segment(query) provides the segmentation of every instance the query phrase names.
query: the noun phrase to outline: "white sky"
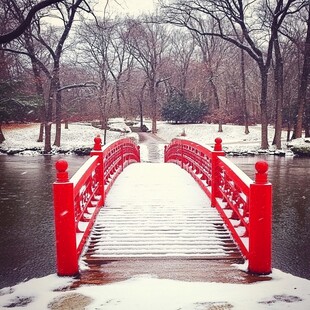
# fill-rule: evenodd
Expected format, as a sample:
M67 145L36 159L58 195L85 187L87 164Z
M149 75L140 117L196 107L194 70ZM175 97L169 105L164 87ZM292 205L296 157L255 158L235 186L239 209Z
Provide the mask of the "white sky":
M136 16L142 13L148 13L153 11L155 7L154 2L156 1L152 0L110 0L109 8L110 7L111 8L111 12L115 11L122 15L122 14L126 15L127 14ZM96 7L99 11L103 11L106 0L99 0L99 4Z

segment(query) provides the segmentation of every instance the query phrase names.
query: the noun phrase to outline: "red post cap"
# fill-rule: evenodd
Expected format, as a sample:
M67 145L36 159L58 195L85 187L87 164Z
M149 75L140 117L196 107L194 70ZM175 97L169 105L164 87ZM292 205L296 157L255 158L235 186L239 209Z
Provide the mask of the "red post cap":
M102 139L101 139L100 135L97 135L94 139L95 144L94 145L93 150L95 151L99 151L103 150L101 148L102 143Z
M263 184L268 182L267 177L268 179L268 173L267 175L268 167L269 167L267 162L263 161L259 161L255 164L255 168L257 172L255 175L255 183L258 184Z
M68 176L68 172L66 171L68 167L68 164L66 160L60 159L55 164L55 165L57 172L56 176L57 178L57 182L68 182L69 180Z
M222 139L218 137L218 138L215 139L215 142L214 151L222 151Z

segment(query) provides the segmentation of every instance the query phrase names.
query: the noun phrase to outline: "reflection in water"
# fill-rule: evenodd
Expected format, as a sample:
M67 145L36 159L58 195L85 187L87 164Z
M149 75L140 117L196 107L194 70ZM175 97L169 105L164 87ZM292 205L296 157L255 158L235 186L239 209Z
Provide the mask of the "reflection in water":
M309 249L310 243L310 165L310 159L306 158L293 158L265 156L260 158L266 160L269 164L269 180L273 185L273 266L289 273L310 279L310 253ZM254 178L254 165L258 158L256 157L230 157L231 160L243 170L252 178Z
M40 156L33 157L19 156L0 156L0 249L0 287L11 285L29 278L44 276L55 272L54 228L53 221L52 190L52 183L55 179L55 174L54 163L60 157ZM68 156L69 166L69 170L70 176L86 159L79 157Z
M15 284L28 278L39 277L55 272L54 232L52 198L52 184L55 179L54 163L59 157L38 156L34 157L16 156L0 156L0 277L0 288L6 286ZM287 272L310 279L310 221L310 190L309 185L310 159L284 158L268 156L264 158L270 163L269 179L273 184L274 203L273 214L273 266ZM148 159L157 162L163 160L164 144L150 143L148 146L141 144L141 153L142 161ZM234 162L252 178L254 177L254 165L258 157L229 157ZM65 156L69 163L69 171L70 177L88 157Z

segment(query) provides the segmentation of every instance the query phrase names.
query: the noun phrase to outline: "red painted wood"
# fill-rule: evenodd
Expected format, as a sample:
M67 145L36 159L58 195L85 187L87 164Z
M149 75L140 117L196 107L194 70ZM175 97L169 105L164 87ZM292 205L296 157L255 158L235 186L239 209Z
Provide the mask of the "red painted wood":
M94 140L95 144L90 157L69 181L67 169L68 165L66 161L60 160L56 163L57 179L53 184L54 198L55 227L56 241L57 273L61 276L72 276L79 273L78 260L94 223L96 216L100 209L104 204L105 196L113 183L119 174L125 167L131 163L140 161L140 149L130 138L122 139L102 148L101 145L101 139L98 135Z
M237 167L224 156L225 154L222 150L222 139L216 138L213 150L187 140L179 139L174 139L165 149L165 162L172 162L177 164L190 173L211 199L211 205L216 207L242 253L245 258L249 260L249 272L257 274L269 274L271 271L271 240L272 232L271 228L272 216L272 185L268 183L267 176L268 164L265 162L258 162L255 167L257 171L255 181L255 183Z

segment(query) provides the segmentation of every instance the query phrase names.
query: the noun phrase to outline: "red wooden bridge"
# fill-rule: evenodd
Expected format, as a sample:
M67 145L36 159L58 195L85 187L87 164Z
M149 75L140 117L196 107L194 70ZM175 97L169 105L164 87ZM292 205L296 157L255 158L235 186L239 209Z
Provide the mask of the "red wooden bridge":
M203 280L235 282L242 281L242 276L236 274L236 269L231 264L248 261L248 274L269 274L271 270L271 195L272 187L267 178L268 165L264 162L257 162L255 166L257 172L254 182L227 158L222 150L221 139L216 138L214 148L204 147L193 142L181 139L175 139L165 148L164 163L140 163L140 148L129 138L122 139L106 146L102 147L100 137L96 137L94 147L90 157L70 180L67 173L68 163L61 159L56 163L57 180L54 184L54 199L57 263L57 273L61 276L81 275L81 282L103 283L126 278L140 274L155 274L162 277L189 280Z

